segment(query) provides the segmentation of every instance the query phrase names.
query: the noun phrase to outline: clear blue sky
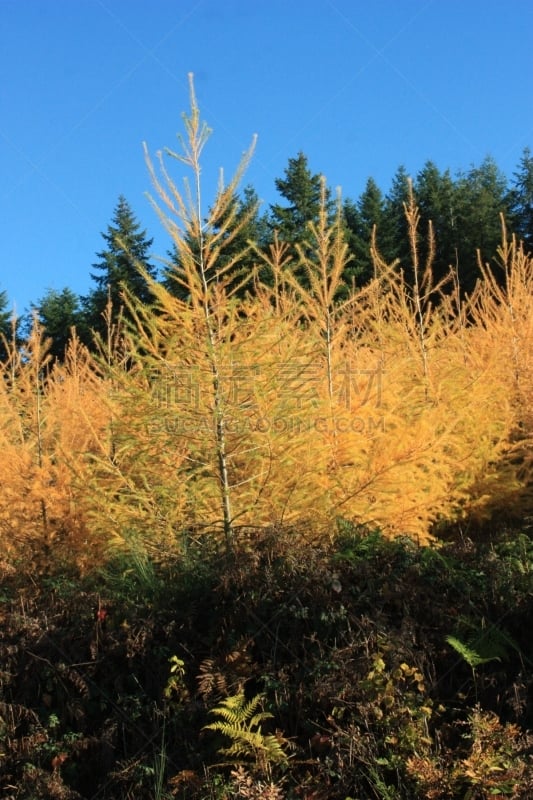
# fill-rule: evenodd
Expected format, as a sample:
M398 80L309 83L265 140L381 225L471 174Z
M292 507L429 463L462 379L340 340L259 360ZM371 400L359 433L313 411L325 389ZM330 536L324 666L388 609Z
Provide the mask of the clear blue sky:
M154 239L154 252L164 256L169 245L144 194L151 188L142 153L143 140L153 152L165 146L174 147L188 101L187 73L193 71L202 114L214 132L205 153L204 172L208 189L212 189L220 166L231 172L256 132L259 136L256 154L245 181L253 184L266 205L277 200L274 183L300 149L308 156L311 170L325 174L330 186L342 185L343 195L356 199L371 175L385 192L401 163L414 176L430 158L442 169L465 170L490 154L509 178L515 170L524 147L533 145L533 4L528 0L145 0L0 0L0 206L1 242L0 285L20 314L49 287L86 293L91 285L89 274L120 193L125 195L142 225Z

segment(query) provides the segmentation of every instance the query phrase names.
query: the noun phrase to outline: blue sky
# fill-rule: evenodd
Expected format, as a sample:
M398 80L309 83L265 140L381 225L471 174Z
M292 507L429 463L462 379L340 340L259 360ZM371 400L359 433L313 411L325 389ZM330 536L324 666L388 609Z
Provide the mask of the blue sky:
M343 195L356 199L371 175L385 192L401 163L414 176L428 159L454 173L479 163L489 154L510 178L525 146L533 146L533 60L531 56L533 4L526 0L236 0L0 0L0 215L2 235L1 287L20 314L50 288L86 293L91 285L89 274L120 194L125 195L142 225L154 239L154 254L165 255L169 244L144 194L152 189L141 151L145 140L152 153L165 146L175 147L183 113L188 107L187 73L193 71L200 108L213 133L205 152L204 169L207 206L221 166L229 175L256 132L258 136L256 154L244 182L253 184L265 204L277 201L274 178L282 177L289 158L303 150L313 171L323 173L331 187L342 186ZM173 174L180 184L183 171L178 164Z

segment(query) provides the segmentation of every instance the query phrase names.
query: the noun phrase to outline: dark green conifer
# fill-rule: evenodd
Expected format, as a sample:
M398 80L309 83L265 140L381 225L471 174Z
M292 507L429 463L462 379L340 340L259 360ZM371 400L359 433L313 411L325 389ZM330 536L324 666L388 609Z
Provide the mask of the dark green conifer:
M529 147L525 147L518 166L518 171L514 173L510 191L508 196L509 208L509 222L513 231L524 244L525 250L533 253L533 156Z
M51 339L50 354L55 358L62 359L74 328L79 329L83 324L79 297L70 288L65 288L60 291L48 289L45 295L32 307L44 329L44 335Z
M82 298L85 328L103 336L106 332L106 322L104 318L107 307L111 306L111 324L117 323L120 317L128 319L128 313L124 305L123 294L124 290L143 303L148 305L152 298L149 286L140 268L146 271L150 277L156 278L156 268L149 263L149 253L153 240L147 238L146 231L142 229L124 196L120 196L113 216L112 223L102 235L107 247L97 254L99 261L93 265L96 272L90 273L95 285L90 293Z

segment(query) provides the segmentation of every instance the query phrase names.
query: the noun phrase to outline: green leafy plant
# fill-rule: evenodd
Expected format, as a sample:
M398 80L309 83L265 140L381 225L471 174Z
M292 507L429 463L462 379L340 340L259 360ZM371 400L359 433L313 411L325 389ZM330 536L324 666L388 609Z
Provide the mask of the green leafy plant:
M432 746L432 740L427 725L433 714L433 703L428 695L423 674L418 668L403 662L393 667L387 665L382 654L374 655L372 666L365 679L360 682L360 688L364 691L367 717L371 725L381 732L386 748L380 763L386 766L397 767L404 755L416 751L423 752Z
M446 641L461 657L468 665L471 669L473 678L476 695L477 698L477 683L476 668L492 661L500 661L506 657L507 646L513 644L510 638L493 626L486 631L482 630L478 636L474 637L467 643L454 636L450 635L446 637Z
M189 693L185 683L185 662L175 655L169 659L170 665L170 675L168 679L163 693L166 700L172 703L173 707L180 709L189 698Z
M453 636L450 635L446 637L447 643L459 654L470 667L474 671L476 667L494 660L500 660L499 656L495 655L483 656L471 646Z
M237 694L226 698L215 708L210 713L218 717L218 720L205 726L205 728L222 733L231 740L231 745L220 748L220 752L228 756L253 760L257 768L263 773L270 776L272 764L282 765L287 763L288 757L286 750L289 746L289 741L279 733L273 734L265 734L262 730L262 724L267 720L272 718L272 714L263 710L264 695L260 693L247 702L243 691Z

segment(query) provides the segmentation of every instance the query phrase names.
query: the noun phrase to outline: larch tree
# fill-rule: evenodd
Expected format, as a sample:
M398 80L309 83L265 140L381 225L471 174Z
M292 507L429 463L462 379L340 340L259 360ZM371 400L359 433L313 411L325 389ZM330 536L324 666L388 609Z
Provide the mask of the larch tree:
M244 188L242 196L236 192L227 207L222 210L223 216L219 219L208 219L213 231L222 233L219 244L219 264L221 268L229 264L231 274L226 275L230 280L228 285L242 298L247 291L253 291L257 261L254 247L266 245L269 238L269 230L267 220L259 211L260 201L253 187L249 185ZM162 284L175 296L185 299L184 287L176 280L176 267L178 274L181 266L179 250L174 243L164 270ZM196 252L196 260L200 261L197 242L191 240L189 244L192 252Z

